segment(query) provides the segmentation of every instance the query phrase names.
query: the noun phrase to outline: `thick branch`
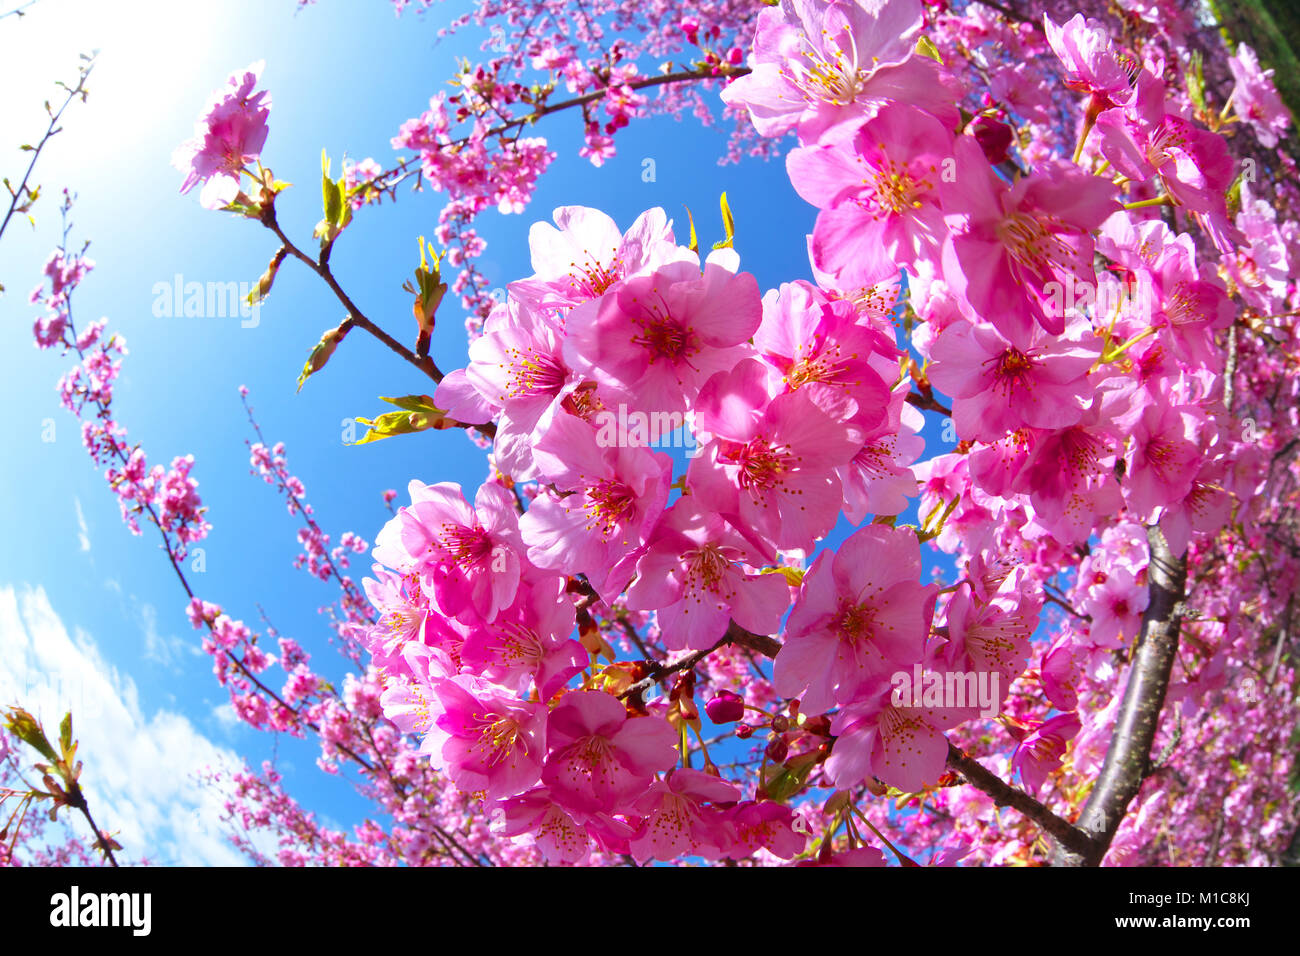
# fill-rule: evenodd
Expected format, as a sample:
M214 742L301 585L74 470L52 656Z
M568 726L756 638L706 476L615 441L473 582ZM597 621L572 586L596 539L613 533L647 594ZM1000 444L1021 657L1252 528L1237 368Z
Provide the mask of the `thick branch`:
M1083 853L1063 844L1053 858L1054 865L1099 866L1130 804L1150 770L1152 746L1160 718L1177 649L1186 579L1186 554L1175 558L1158 526L1148 527L1150 560L1148 565L1149 599L1129 672L1129 678L1102 769L1077 824L1093 840L1092 852Z
M1083 856L1094 851L1094 842L1086 833L1055 814L1032 796L1007 784L973 758L950 743L947 765L959 773L972 785L992 798L996 805L1010 807L1034 822L1058 843Z

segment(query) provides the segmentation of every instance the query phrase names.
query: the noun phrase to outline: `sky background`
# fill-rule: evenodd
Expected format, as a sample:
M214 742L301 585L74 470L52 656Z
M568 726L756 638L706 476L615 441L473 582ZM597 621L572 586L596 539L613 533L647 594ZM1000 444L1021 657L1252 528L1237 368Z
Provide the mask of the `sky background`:
M87 103L71 106L33 176L45 192L34 210L37 228L15 219L0 242L0 402L7 424L0 490L0 704L21 701L52 725L72 705L87 770L83 779L100 825L116 830L129 858L168 864L240 862L219 836L217 794L193 776L204 767L275 758L290 792L332 825L359 823L366 808L345 779L328 779L315 768L316 746L259 733L237 723L184 614L186 600L151 532L134 538L121 522L115 499L81 446L78 424L58 403L54 384L74 362L33 346L31 291L60 235L59 192L75 191L73 247L89 238L96 267L73 299L78 328L104 315L130 345L113 401L117 416L155 464L189 453L213 530L203 544L205 571L189 575L197 593L261 631L258 605L280 633L297 638L329 675L342 676L317 609L335 596L329 587L292 568L298 526L272 488L250 475L245 440L252 436L236 390L246 384L268 442L285 441L290 463L332 539L349 529L371 542L389 515L380 496L415 479L477 485L486 474L485 457L460 433L426 433L353 448L343 444L347 420L385 410L376 396L431 392L431 382L359 330L351 335L325 368L296 393L296 378L314 342L344 317L325 285L296 261L286 262L253 328L234 318L155 317L155 283L256 282L277 244L257 223L200 208L197 191L182 197L171 151L192 134L199 110L230 73L265 59L261 87L271 92L270 134L261 161L297 186L277 199L278 220L305 249L320 213L320 151L328 149L337 175L343 155L392 165L391 137L444 86L459 56L481 59L474 32L438 42L435 30L468 7L455 1L397 18L387 0L324 0L297 13L293 0L212 4L41 0L22 17L0 19L0 172L17 183L30 157L16 147L38 139L46 124L42 100L63 101L55 80L75 81L78 52L100 49ZM737 221L736 248L762 289L809 275L805 242L816 212L795 194L780 162L719 167L726 131L663 118L637 122L617 136L618 156L598 169L579 157L581 122L576 112L550 117L535 128L559 155L522 215L487 214L479 227L489 246L479 266L496 287L530 274L527 228L562 204L595 205L625 228L646 208L664 206L684 243L689 205L704 249L721 236L717 199L725 189ZM401 189L398 203L362 210L336 245L331 262L339 281L365 313L404 342L415 340L409 296L400 289L418 263L416 236L433 234L443 196ZM444 371L464 366L467 346L458 303L449 299L440 312L432 353ZM646 159L654 159L655 181L642 179ZM352 572L361 578L370 561L359 555ZM841 522L830 545L852 531Z

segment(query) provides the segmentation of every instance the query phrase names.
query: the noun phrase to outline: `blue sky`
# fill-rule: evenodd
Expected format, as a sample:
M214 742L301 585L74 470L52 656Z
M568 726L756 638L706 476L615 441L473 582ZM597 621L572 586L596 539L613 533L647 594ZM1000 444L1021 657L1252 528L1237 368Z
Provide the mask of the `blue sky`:
M39 136L55 79L74 79L78 51L101 47L88 103L72 106L34 177L47 192L36 208L37 229L14 221L0 244L0 401L8 425L0 488L0 631L0 691L26 691L54 721L66 706L48 686L54 673L87 674L69 700L106 717L79 721L90 796L105 801L104 826L121 828L128 855L147 854L159 862L231 861L206 824L214 799L177 772L240 754L255 764L272 753L273 740L222 717L226 697L184 616L185 599L152 535L134 538L120 522L116 502L82 448L75 419L59 407L53 386L72 361L33 348L28 295L59 236L58 191L76 191L74 243L89 239L96 268L73 300L78 324L104 316L130 345L114 401L118 417L155 463L189 453L214 530L204 545L206 570L190 578L198 594L259 628L257 603L273 623L341 675L316 608L332 598L327 587L292 569L297 526L271 488L249 475L244 440L251 436L236 391L246 383L268 441L282 441L324 528L335 538L349 529L371 541L388 516L380 494L416 478L475 486L485 473L485 458L459 433L432 433L352 448L343 445L344 420L384 410L376 396L432 391L432 383L359 331L353 333L323 371L295 394L297 373L320 334L344 317L325 285L294 261L286 262L254 328L235 318L155 317L156 282L254 282L276 248L273 236L254 223L200 208L196 193L182 197L170 153L187 136L207 96L233 71L264 58L263 87L272 91L271 130L262 161L295 186L277 201L280 223L305 249L320 212L319 153L392 162L391 136L442 87L460 55L478 58L471 35L437 42L434 31L466 6L455 2L395 19L386 0L326 0L297 14L292 0L216 4L112 3L41 0L24 18L0 20L0 169L16 182L28 160L16 147ZM536 127L560 155L522 216L486 215L480 228L489 245L480 267L496 286L529 274L527 227L565 203L599 206L625 228L643 209L663 205L686 238L685 204L694 212L703 247L722 235L716 201L725 189L736 217L742 266L765 288L809 274L805 243L815 212L793 192L780 162L719 167L724 132L662 118L636 123L616 137L619 155L600 169L579 158L580 119L562 113ZM400 288L417 263L416 236L433 234L442 196L402 192L397 203L362 211L337 244L331 261L339 280L362 309L401 340L414 340L409 298ZM365 808L345 783L321 778L311 746L283 740L276 752L292 793L333 823L356 823ZM464 365L466 344L457 302L447 302L434 335L433 355L445 371ZM655 181L643 181L646 158L654 159ZM141 797L152 786L168 796Z

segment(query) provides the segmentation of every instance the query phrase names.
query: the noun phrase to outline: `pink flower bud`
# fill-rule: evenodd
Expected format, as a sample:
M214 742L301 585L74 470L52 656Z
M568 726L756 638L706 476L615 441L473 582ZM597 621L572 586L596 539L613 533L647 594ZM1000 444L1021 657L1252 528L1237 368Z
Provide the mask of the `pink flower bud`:
M732 692L726 690L718 692L706 705L706 712L712 722L719 724L729 723L740 720L744 714L744 703L742 697Z
M980 146L990 164L995 165L1006 159L1008 151L1013 139L1013 132L1007 124L987 116L979 116L970 124L970 131Z

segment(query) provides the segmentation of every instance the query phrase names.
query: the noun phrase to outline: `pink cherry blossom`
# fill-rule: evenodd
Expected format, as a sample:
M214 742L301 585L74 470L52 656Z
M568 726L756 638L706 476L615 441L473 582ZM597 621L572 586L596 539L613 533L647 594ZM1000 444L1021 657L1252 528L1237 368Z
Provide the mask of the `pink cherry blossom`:
M905 100L951 120L952 109L935 62L913 53L913 38L922 24L920 0L886 0L877 4L844 0L803 0L786 6L766 8L759 14L750 62L753 72L729 84L722 97L728 104L747 107L756 129L765 136L780 136L795 128L804 143L852 135L853 127L890 101Z
M1228 65L1237 84L1231 95L1234 112L1252 125L1261 144L1267 147L1275 146L1290 124L1290 113L1279 96L1272 78L1273 70L1261 70L1255 51L1247 44L1238 44L1236 56L1228 58Z
M196 136L177 147L172 158L172 165L187 175L179 191L186 193L199 182L205 183L199 200L205 209L220 209L234 201L240 190L241 172L247 164L256 160L262 151L269 131L267 124L271 103L270 94L264 90L253 93L265 64L260 60L242 72L232 74L223 88L213 95L196 124Z
M560 805L585 813L610 812L647 790L654 772L670 770L677 762L676 735L665 719L653 716L629 718L623 704L611 695L595 691L578 691L568 694L551 713L547 725L547 738L551 749L541 777Z
M1100 356L1100 345L1090 331L1075 325L1066 339L1049 335L1036 327L1023 336L1006 337L993 326L953 323L930 346L934 363L927 373L937 388L954 397L953 414L959 436L991 442L1023 427L1061 428L1078 422L1093 391L1088 380L1089 371Z
M574 569L588 575L597 591L612 598L627 586L639 550L662 513L672 478L672 461L666 454L624 444L602 447L601 434L576 417L561 412L533 449L539 470L555 488L535 498L519 522L520 534L528 549L529 560L540 567L555 570Z
M1079 717L1072 713L1066 713L1037 724L1018 744L1012 763L1013 770L1018 771L1027 789L1037 796L1048 776L1061 764L1069 741L1079 732L1081 725Z
M1060 26L1046 13L1042 20L1048 42L1066 69L1066 85L1076 91L1090 93L1105 107L1125 103L1133 97L1133 84L1139 65L1130 54L1116 47L1105 24L1078 13Z
M761 302L753 275L737 272L739 261L735 253L724 248L709 255L702 274L692 262L671 262L648 274L631 277L601 297L578 306L567 316L564 355L569 367L625 394L629 409L646 412L684 412L705 381L716 372L727 370L747 354L747 343L761 322Z
M1135 640L1141 624L1142 612L1146 609L1149 598L1145 583L1139 584L1133 573L1126 568L1118 567L1107 572L1105 581L1093 589L1084 607L1091 617L1088 632L1089 639L1096 645L1104 647L1120 647Z
M512 602L522 573L524 545L518 531L518 517L510 494L497 484L480 487L473 508L465 501L459 485L447 482L428 486L414 480L411 485L412 504L401 509L376 538L375 559L401 572L418 571L442 612L470 623L480 617L489 621Z
M831 530L839 507L840 487L834 468L846 464L861 446L861 430L841 423L824 411L825 397L813 398L808 387L770 399L764 365L756 360L745 360L729 372L713 377L699 396L696 426L715 437L689 467L687 482L720 513L773 547L811 550L814 541Z
M1023 178L1008 189L994 177L975 142L959 138L956 151L957 167L952 182L939 183L951 233L943 251L943 276L978 316L993 325L1010 341L1022 341L1036 325L1056 336L1064 330L1064 314L1053 294L1064 284L1077 281L1094 286L1092 231L1117 209L1115 187L1106 179L1088 174L1072 164L1056 163Z
M845 142L830 146L808 146L790 151L787 162L791 180L802 197L820 209L812 240L813 264L838 276L850 275L881 250L899 265L910 265L918 256L936 257L946 235L938 188L944 162L951 164L953 135L929 114L900 104L885 107Z
M852 534L834 554L823 552L806 574L786 626L786 642L775 660L773 683L779 694L789 697L800 696L802 712L815 715L856 699L863 685L920 661L933 613L936 588L920 584L920 550L914 532L872 524Z
M643 864L652 857L669 862L681 856L701 856L715 859L730 848L730 827L722 813L714 804L736 802L740 794L733 785L703 772L680 767L668 774L664 781L653 781L648 792L635 801L634 808L646 817L644 833L631 841L631 851L637 862Z
M666 512L636 564L636 579L626 596L629 608L653 610L667 648L709 648L726 633L730 620L755 633L775 633L790 602L789 587L783 575L747 573L744 566L762 564L762 555L719 515L702 507L695 494L676 503Z
M856 700L835 714L831 729L837 740L826 764L826 772L838 788L849 788L873 776L906 792L920 791L925 784L935 784L944 771L949 744L942 731L948 723L940 713L928 708L895 705L891 699L895 692L886 678L874 677L856 696Z

